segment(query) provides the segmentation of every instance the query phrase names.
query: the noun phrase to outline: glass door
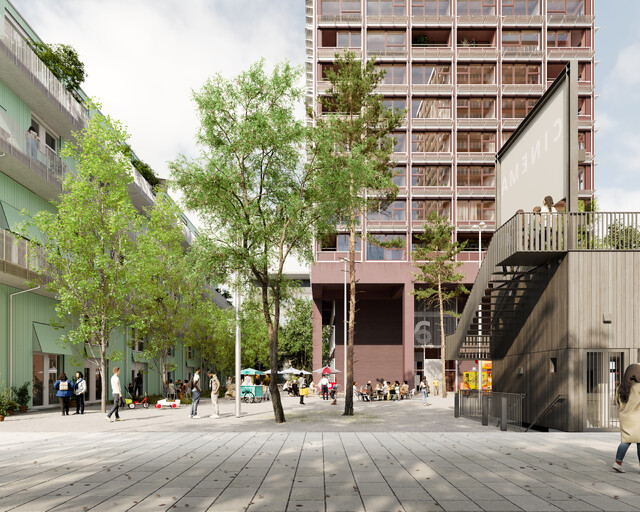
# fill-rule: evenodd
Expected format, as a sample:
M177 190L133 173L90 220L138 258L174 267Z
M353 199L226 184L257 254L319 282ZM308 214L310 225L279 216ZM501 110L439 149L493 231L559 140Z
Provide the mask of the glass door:
M616 390L621 381L622 373L624 369L624 352L615 352L604 351L600 352L587 352L586 383L587 402L586 419L586 429L619 429L618 409L615 398Z
M44 405L44 389L45 383L44 362L45 356L42 354L33 354L33 383L32 387L33 391L33 407Z

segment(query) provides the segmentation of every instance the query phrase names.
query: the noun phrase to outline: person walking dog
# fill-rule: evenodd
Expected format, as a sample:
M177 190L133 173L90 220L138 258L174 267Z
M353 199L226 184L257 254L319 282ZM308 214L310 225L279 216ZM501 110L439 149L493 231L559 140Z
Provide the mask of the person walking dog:
M619 407L619 416L621 436L621 442L618 447L615 460L612 467L616 471L623 474L626 470L622 467L622 463L628 449L632 443L636 443L639 461L640 461L640 364L630 364L625 371L622 382L619 386L616 392L616 400Z

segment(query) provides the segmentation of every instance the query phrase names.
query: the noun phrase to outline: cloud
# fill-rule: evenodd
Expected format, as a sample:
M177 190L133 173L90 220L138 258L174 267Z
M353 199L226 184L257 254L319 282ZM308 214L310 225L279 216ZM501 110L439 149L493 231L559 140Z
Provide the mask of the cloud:
M638 56L640 53L640 41L637 41L632 44L621 49L618 53L615 64L607 79L606 87L613 93L622 89L628 89L637 87L640 83L640 67L632 64L637 62Z
M598 188L596 195L600 211L607 212L637 212L640 204L640 190L630 190L625 188L605 186Z

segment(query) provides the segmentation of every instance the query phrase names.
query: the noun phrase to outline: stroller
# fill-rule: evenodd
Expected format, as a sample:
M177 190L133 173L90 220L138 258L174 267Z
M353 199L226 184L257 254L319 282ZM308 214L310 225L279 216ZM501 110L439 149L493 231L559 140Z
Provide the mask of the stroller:
M128 408L133 409L134 409L136 405L141 406L146 409L149 407L149 402L148 404L146 393L145 394L144 398L140 401L137 400L132 397L131 393L127 390L127 394L130 398L125 398L125 404Z

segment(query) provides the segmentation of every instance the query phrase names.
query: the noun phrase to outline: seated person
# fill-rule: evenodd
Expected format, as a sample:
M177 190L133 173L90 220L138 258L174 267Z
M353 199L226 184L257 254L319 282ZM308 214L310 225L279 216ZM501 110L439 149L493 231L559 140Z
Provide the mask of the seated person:
M382 395L383 397L383 387L381 382L379 381L378 381L375 388L375 394L376 398L380 399Z
M359 392L359 397L364 401L369 402L370 400L370 394L367 389L367 386L363 386L361 390Z
M368 381L367 385L365 387L365 392L369 399L371 399L373 395L373 388L371 384L371 381Z
M225 393L225 399L235 399L236 394L235 391L235 386L232 380L228 378L227 383L227 385Z
M400 399L409 398L409 388L408 383L409 382L405 381L404 382L400 388Z
M251 376L247 375L245 375L244 380L243 379L242 385L253 385L253 382Z

